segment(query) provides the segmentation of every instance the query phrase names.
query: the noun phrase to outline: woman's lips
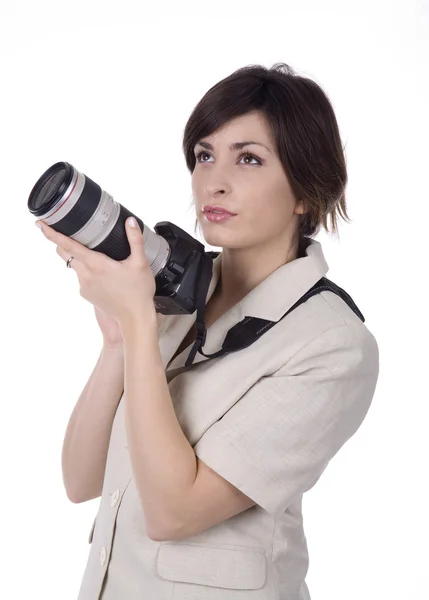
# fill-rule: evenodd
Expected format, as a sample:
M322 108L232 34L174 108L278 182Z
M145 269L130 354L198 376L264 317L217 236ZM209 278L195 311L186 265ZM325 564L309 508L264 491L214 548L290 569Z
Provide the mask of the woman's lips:
M227 220L232 217L237 215L235 215L228 213L224 212L222 213L206 211L204 215L209 222L218 222Z
M236 215L227 210L226 208L220 205L205 205L203 208L203 212L208 221L213 222L219 222L227 220L231 217Z

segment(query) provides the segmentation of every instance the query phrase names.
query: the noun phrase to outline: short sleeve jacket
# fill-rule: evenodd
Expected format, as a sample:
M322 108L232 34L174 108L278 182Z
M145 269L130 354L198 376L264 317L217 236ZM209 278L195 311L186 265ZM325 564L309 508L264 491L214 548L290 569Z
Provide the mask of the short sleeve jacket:
M379 372L378 343L367 327L342 299L329 291L323 291L299 306L247 348L213 359L197 354L191 366L184 367L191 345L171 360L196 318L196 314L166 316L161 326L159 341L170 392L177 418L196 455L212 469L254 500L255 506L191 538L161 542L153 541L147 535L144 516L133 476L127 444L122 397L114 419L100 504L90 536L91 546L78 600L310 600L310 595L305 580L309 562L301 508L303 494L314 486L332 458L360 427L373 399ZM320 243L308 237L305 255L280 267L208 328L204 351L208 355L219 350L228 330L248 315L277 322L287 310L329 270ZM220 253L214 260L212 277L206 299L210 300L220 276L222 258Z

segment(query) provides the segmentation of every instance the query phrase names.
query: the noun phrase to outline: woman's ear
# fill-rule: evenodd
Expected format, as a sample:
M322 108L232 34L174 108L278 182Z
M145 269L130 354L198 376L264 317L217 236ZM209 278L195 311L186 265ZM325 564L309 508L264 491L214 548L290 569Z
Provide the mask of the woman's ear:
M305 203L304 200L299 200L301 201L297 201L295 205L294 212L296 214L305 214L307 211L305 207Z

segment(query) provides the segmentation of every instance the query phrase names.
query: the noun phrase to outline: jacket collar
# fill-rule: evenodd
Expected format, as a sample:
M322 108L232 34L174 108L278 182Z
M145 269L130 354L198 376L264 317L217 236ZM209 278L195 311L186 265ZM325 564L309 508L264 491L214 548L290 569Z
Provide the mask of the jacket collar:
M246 317L254 317L272 321L277 321L322 277L328 272L328 266L323 254L321 243L311 238L305 238L304 249L300 257L278 268L234 306L228 310L208 328L207 335L203 350L207 354L212 354L221 348L224 339L228 330ZM190 315L171 316L167 321L160 337L160 347L163 358L164 366L166 367L187 333L196 320L196 311ZM207 304L214 292L220 277L222 253L213 260L213 269L205 304ZM169 364L168 369L172 369L184 363L192 347L192 343ZM198 352L194 359L194 364L208 359Z
M319 242L311 238L305 238L303 256L281 266L247 294L235 307L239 321L247 317L254 317L272 321L277 321L321 278L327 273L329 269ZM212 278L208 292L207 301L214 292L221 273L221 253L214 259Z

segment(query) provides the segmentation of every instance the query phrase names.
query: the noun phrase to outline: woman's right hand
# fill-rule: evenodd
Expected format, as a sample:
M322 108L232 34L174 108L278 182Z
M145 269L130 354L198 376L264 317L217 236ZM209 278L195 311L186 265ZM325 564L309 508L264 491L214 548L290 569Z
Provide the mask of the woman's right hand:
M115 318L111 317L99 308L94 306L96 318L99 326L101 330L103 337L103 341L105 346L119 346L123 345L123 338L121 329L119 324Z

